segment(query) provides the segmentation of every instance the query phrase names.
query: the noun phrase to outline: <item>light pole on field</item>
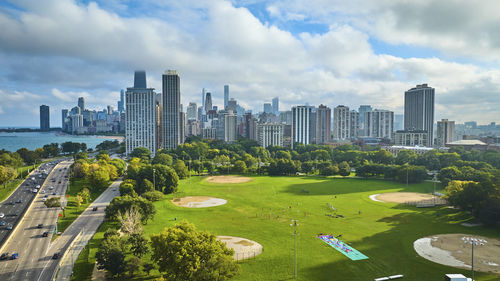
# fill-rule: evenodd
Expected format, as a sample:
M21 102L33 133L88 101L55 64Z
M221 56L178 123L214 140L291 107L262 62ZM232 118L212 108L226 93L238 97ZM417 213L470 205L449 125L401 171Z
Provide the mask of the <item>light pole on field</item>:
M153 182L154 190L156 190L155 181L155 168L153 168Z
M485 240L472 237L462 237L462 241L463 240L465 244L471 244L472 246L471 266L472 268L472 281L474 281L474 246L483 246L488 242Z
M297 233L298 220L292 220L292 224L291 222L290 226L294 227L293 233L292 234L294 237L294 278L297 279L297 239L298 231Z

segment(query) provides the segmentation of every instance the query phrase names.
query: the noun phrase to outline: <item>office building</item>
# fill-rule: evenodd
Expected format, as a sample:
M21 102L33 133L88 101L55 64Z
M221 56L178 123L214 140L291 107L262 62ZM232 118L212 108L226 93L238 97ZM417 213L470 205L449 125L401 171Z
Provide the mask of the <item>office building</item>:
M232 143L232 142L236 141L237 137L237 115L233 112L231 111L224 115L224 141Z
M321 104L317 109L316 112L316 143L319 144L324 144L330 142L331 136L331 110L330 108L326 106Z
M257 124L258 137L258 141L261 146L265 148L269 146L278 146L283 147L283 129L284 125L275 123L270 123L266 124Z
M237 113L238 108L237 101L235 99L231 98L228 102L226 108L225 106L225 110L230 111L234 111L232 112Z
M427 147L428 145L428 135L427 131L421 130L413 130L409 131L404 130L400 131L396 131L394 135L395 141L395 145L400 146L416 146Z
M395 114L394 117L394 130L403 130L404 128L404 115L402 114Z
M310 144L310 120L312 111L312 107L308 106L297 106L292 108L292 148L294 143L300 143L305 145Z
M437 122L437 129L436 136L437 134L436 142L436 146L443 147L448 143L455 141L455 121L450 121L447 119L441 119L443 120Z
M347 140L351 138L351 132L350 134L351 127L350 120L351 122L349 107L342 105L340 105L334 108L334 139L337 140Z
M372 111L372 107L369 105L360 105L358 110L359 116L359 121L360 135L366 136L365 128L365 121L364 117L366 112Z
M123 113L125 109L124 106L124 101L125 91L122 89L120 92L120 100L118 102L118 112Z
M365 112L365 118L364 116L365 124L365 131L367 137L376 138L380 138L391 139L393 131L394 123L394 113L391 111L374 109L376 110Z
M41 105L39 109L40 119L40 130L43 131L49 131L50 129L50 113L49 106L45 105Z
M197 115L197 104L193 102L190 102L188 105L186 113L187 113L187 120L198 120Z
M84 97L79 97L78 100L78 107L80 108L81 112L85 111L85 102Z
M272 112L276 115L280 114L279 113L279 99L280 98L276 97L272 99Z
M427 146L433 146L433 132L434 110L434 105L435 89L430 87L426 83L415 87L405 92L404 117L404 131L427 131Z
M360 116L359 112L355 111L356 110L351 110L349 113L350 122L349 127L350 125L350 131L349 129L350 134L350 138L354 138L358 137L360 130L360 124L359 122Z
M68 109L62 109L61 114L62 112L61 127L63 132L66 132L67 130L67 118L69 117L69 113Z
M266 113L272 113L272 107L271 103L264 103L263 108L263 112Z
M134 87L127 89L125 96L125 106L127 110L125 112L126 117L125 134L126 154L129 155L135 148L144 147L150 150L153 156L157 149L157 123L156 94L153 88L146 88L146 80L145 71L136 71L134 77Z
M162 125L163 135L162 140L164 149L175 149L183 140L180 135L181 126L180 119L181 106L180 103L180 78L176 70L166 70L162 76L163 88L162 96L163 106L163 112Z
M228 110L227 109L229 98L229 85L224 85L224 109Z
M213 110L212 101L211 93L210 92L206 92L208 93L205 93L205 101L204 106L205 110L205 114L209 114L207 113L211 110Z

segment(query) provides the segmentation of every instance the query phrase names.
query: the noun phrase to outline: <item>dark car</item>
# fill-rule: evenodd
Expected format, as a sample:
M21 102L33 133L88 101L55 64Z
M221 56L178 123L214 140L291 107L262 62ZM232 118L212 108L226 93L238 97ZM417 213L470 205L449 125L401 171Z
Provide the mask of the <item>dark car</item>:
M98 209L98 207L93 207L92 211L97 211Z
M15 202L17 203L22 203L22 199L20 199Z
M8 259L9 255L9 253L7 252L0 255L0 260L4 260Z
M19 255L18 253L13 253L10 258L11 260L18 259Z
M60 255L60 253L54 253L52 257L52 259L59 259Z
M44 232L42 235L42 237L48 237L48 232Z
M43 228L43 224L39 224L38 223L37 228Z
M57 195L57 193L55 191L51 194L53 195Z

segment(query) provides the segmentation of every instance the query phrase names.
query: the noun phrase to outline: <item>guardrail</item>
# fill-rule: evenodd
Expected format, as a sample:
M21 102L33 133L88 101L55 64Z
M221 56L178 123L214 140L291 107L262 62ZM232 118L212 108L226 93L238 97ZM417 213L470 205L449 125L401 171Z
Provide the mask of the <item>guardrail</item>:
M61 265L63 265L69 257L67 256L71 256L70 252L75 245L80 239L83 235L84 229L82 229L73 239L69 245L66 250L64 250L62 257L58 260L56 268L53 273L51 280L55 281L56 280L65 280L65 276L59 276ZM70 280L71 275L66 279L66 280ZM88 242L85 242L85 246L86 244ZM73 263L70 264L73 265Z

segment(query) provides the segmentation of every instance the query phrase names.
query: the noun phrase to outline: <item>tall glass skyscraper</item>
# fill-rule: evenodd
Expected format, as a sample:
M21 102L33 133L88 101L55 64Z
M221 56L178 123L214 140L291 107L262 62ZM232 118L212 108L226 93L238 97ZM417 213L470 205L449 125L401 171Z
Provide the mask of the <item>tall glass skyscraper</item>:
M404 131L415 131L422 130L427 132L427 136L428 138L427 143L428 147L433 145L433 131L434 109L434 105L435 89L430 87L426 83L415 87L405 92L404 122Z
M276 97L272 99L272 110L275 115L278 115L279 111L279 99L280 98Z
M162 140L164 149L175 149L182 141L180 131L182 127L180 123L180 78L176 70L166 70L162 77L163 85L163 132L163 136Z
M228 103L229 99L229 85L224 85L224 109L227 110Z
M50 129L50 117L49 106L45 105L41 105L40 108L40 130L43 131L49 131Z
M126 152L128 156L135 148L144 147L150 150L153 156L155 154L157 147L156 124L156 94L153 88L146 88L146 80L145 71L136 71L134 78L134 87L130 88L127 88L125 99L126 113L126 127L125 132Z

